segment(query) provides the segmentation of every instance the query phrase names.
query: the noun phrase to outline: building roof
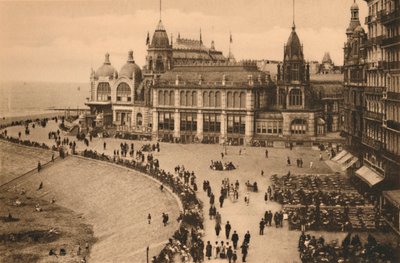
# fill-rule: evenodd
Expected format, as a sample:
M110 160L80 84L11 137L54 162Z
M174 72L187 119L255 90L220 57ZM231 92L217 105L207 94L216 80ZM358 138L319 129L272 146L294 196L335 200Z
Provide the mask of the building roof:
M164 27L161 20L160 20L153 35L152 40L150 46L150 48L170 48L168 36Z
M112 78L115 72L117 75L117 73L116 69L112 66L111 65L109 58L110 55L107 52L105 55L105 60L102 66L99 67L95 72L95 78L104 77L108 77Z
M178 37L175 41L173 48L173 58L177 60L189 60L222 61L226 61L227 59L221 51L215 50L215 45L212 44L211 48L206 47L200 40L187 39Z
M200 83L200 79L202 83L208 83L222 82L225 78L226 84L231 84L239 82L248 82L251 77L256 85L259 79L259 77L264 85L266 82L266 74L258 70L255 62L243 61L245 62L231 63L194 63L191 65L187 65L177 66L160 76L160 82L175 82L178 77L178 81Z
M129 51L128 54L128 59L126 63L121 69L119 75L121 77L126 77L132 79L134 74L136 82L140 82L142 78L142 73L140 68L135 62L133 58L133 51Z
M295 30L295 26L293 25L291 34L290 35L286 44L285 49L284 60L287 61L287 60L294 61L302 61L304 60L303 49L298 36Z
M324 56L322 60L322 63L327 63L332 64L332 62L329 52L325 52Z

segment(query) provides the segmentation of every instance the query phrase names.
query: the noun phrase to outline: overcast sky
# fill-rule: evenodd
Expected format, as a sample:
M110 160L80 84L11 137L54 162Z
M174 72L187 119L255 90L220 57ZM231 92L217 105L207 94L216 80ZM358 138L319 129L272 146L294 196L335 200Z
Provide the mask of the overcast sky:
M44 1L40 2L34 1L23 2L19 1L0 2L0 80L45 81L79 81L88 82L91 68L97 69L103 62L105 53L109 52L112 65L119 71L127 59L128 50L132 49L137 63L141 66L145 64L146 48L145 44L147 32L153 33L159 19L159 0L128 0L124 1ZM204 42L208 47L213 39L217 49L228 53L230 30L233 37L232 51L237 59L264 59L283 60L283 46L290 34L292 23L292 0L162 0L162 20L169 36L177 37L178 33L185 38L199 39L199 32L201 27ZM296 0L295 13L296 30L304 46L305 59L321 61L325 51L330 52L332 58L337 65L341 65L343 60L343 45L346 39L345 32L350 20L350 10L353 0ZM364 18L368 12L366 2L358 0L361 22L364 27Z

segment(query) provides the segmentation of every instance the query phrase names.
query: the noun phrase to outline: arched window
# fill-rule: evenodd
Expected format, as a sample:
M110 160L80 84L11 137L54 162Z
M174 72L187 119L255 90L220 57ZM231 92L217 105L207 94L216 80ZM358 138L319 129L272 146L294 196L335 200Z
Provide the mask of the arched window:
M241 92L240 95L240 108L245 108L246 106L246 94L245 92Z
M233 96L232 92L228 92L227 95L227 107L229 108L233 108Z
M291 134L306 134L307 128L307 124L306 120L302 119L294 119L291 124Z
M203 107L209 107L209 105L208 92L204 91L206 92L203 92Z
M141 113L138 113L136 117L136 125L138 126L142 126L143 124L143 118Z
M117 101L125 102L129 102L132 101L131 96L131 89L127 83L123 82L119 84L116 91L117 97Z
M192 93L191 91L187 91L186 94L186 106L192 106Z
M170 104L168 105L173 106L175 105L175 102L174 91L170 91L169 94L169 96Z
M160 55L156 57L158 58L156 60L155 71L157 72L164 72L164 64L163 59L161 55Z
M160 90L158 93L158 97L159 101L158 104L161 105L165 105L164 95L163 91Z
M164 95L164 102L165 100L164 105L170 105L170 101L169 92L168 91L164 91L163 97Z
M239 108L240 106L240 94L238 92L234 92L234 97L233 95L234 99L234 106L232 107L236 108Z
M97 91L97 101L107 101L111 100L111 89L109 83L105 82L102 82L98 84Z
M209 94L209 106L211 107L215 107L215 94L212 90Z
M180 94L180 106L185 106L186 104L186 95L184 91L181 91Z
M293 89L290 91L289 98L289 102L291 106L301 106L302 104L302 93L300 89Z
M198 92L194 91L192 93L192 106L197 106L197 93Z
M221 107L221 92L217 91L216 94L216 105L214 106L218 107Z

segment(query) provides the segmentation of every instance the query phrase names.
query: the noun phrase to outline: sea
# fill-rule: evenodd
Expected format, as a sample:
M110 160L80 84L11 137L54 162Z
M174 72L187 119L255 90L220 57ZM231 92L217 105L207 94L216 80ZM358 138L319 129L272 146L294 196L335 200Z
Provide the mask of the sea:
M56 109L88 109L84 104L90 95L90 82L84 83L40 82L16 82L0 82L0 119L12 117L29 116L45 113L52 112Z

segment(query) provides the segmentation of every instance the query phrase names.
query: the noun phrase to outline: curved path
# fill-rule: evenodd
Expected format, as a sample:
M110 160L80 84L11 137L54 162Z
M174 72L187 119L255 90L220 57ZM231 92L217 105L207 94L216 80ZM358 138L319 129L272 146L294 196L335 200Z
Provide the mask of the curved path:
M20 188L24 187L29 195L50 200L54 197L59 205L66 207L80 213L93 228L97 241L91 249L90 262L146 262L146 247L150 246L150 258L158 254L167 240L179 226L176 220L180 210L180 204L175 196L168 191L160 192L158 183L151 178L126 168L104 162L73 156L44 169L39 173L10 185L9 189ZM166 211L170 217L170 224L163 227L161 213ZM149 212L153 218L152 223L148 225L147 218ZM43 184L43 189L36 191L41 181Z

